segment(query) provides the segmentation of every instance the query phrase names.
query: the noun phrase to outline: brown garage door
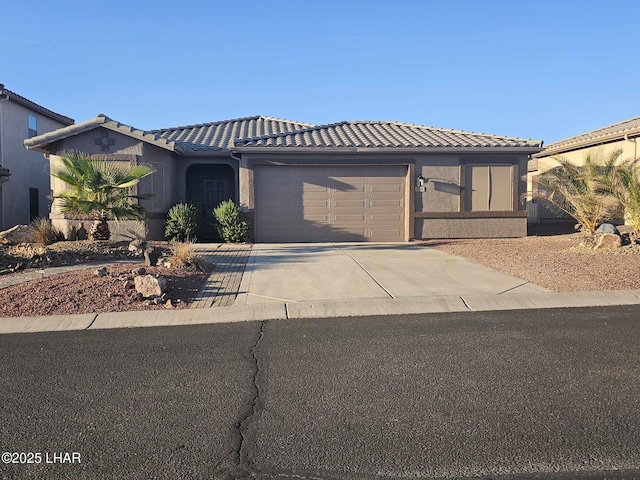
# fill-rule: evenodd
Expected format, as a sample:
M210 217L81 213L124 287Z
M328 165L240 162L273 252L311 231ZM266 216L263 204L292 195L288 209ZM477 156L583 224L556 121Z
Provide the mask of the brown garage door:
M264 166L255 169L255 202L256 240L260 242L306 242L351 241L397 242L405 241L405 199L406 167L400 166L334 167Z

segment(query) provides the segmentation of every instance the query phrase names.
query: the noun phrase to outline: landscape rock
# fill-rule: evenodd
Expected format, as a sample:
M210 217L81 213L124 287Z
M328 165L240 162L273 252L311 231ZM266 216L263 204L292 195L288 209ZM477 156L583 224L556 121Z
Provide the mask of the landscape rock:
M156 266L161 253L160 249L158 249L152 246L148 246L144 251L145 265L148 266Z
M171 299L168 299L165 304L165 308L170 309L171 309L175 308Z
M102 277L107 275L107 269L106 267L102 267L95 270L94 273L96 276L100 276Z
M595 232L597 234L613 234L620 235L620 233L618 229L612 224L609 223L605 223L601 225L598 228Z
M6 244L16 245L22 243L33 243L35 239L35 232L31 226L27 225L17 225L9 229L1 232L0 233L0 242Z
M130 242L128 247L128 251L132 252L137 256L142 256L143 252L147 247L148 246L146 241L141 239L137 239Z
M603 233L605 234L600 234L595 247L597 249L615 249L621 247L621 237L618 235L610 233Z
M616 227L618 231L621 235L633 233L634 231L634 227L630 225L620 225Z
M143 267L139 267L137 268L132 270L131 273L134 277L137 276L145 275L146 273L146 269Z
M126 290L134 289L135 287L135 285L134 281L127 279L123 284L123 288Z
M76 236L77 240L81 241L89 239L88 238L88 233L84 226L84 223L80 223L80 227L78 228L76 232Z
M155 297L160 297L165 292L166 286L166 279L160 276L146 275L141 276L136 276L134 279L136 291L146 298Z

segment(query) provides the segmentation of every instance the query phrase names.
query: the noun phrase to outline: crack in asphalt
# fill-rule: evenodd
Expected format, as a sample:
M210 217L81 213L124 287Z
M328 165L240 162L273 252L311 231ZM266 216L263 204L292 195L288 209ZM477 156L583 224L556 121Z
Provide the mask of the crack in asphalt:
M260 397L261 390L258 383L258 377L260 374L260 364L258 356L258 350L265 331L266 323L264 320L260 326L260 330L256 340L250 351L251 357L253 361L253 370L252 385L253 395L250 403L250 407L242 414L241 418L236 425L236 439L232 455L233 468L229 474L231 479L253 478L259 474L248 464L248 454L246 451L246 440L245 432L248 423L259 413L262 403Z

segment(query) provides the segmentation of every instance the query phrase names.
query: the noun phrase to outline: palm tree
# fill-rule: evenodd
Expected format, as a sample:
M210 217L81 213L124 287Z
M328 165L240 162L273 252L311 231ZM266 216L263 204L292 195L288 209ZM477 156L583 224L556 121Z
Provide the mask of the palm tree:
M624 209L624 216L626 221L631 225L634 230L632 234L632 240L640 239L640 159L634 160L627 160L616 165L612 175L608 179L607 185L610 191L620 203Z
M560 165L546 172L533 179L533 183L538 187L536 191L527 193L528 198L536 198L546 204L553 210L563 212L574 218L580 226L581 231L588 236L592 236L597 228L603 223L616 217L620 210L620 202L611 192L610 184L616 169L615 165L622 151L613 151L603 163L596 155L588 154L583 165L575 165L565 158L561 157L553 157Z
M94 240L107 240L111 237L108 225L108 219L144 219L145 209L135 201L151 198L151 194L132 194L130 190L143 178L153 173L153 169L145 165L123 166L103 159L93 158L79 152L68 152L60 157L65 168L51 173L54 177L58 178L66 183L67 189L60 194L53 197L61 200L61 210L66 213L92 215L94 222L89 233Z

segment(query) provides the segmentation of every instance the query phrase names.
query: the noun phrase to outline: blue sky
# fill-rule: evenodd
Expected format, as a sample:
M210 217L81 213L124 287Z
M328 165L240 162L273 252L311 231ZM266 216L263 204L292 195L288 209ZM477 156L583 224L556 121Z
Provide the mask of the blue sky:
M316 2L230 1L76 1L3 0L0 13L10 21L2 21L0 80L7 88L79 122L101 113L144 130L260 114L320 124L344 120L392 120L449 128L540 139L548 143L595 128L640 115L638 98L640 74L640 5L636 1L414 0L325 0Z

